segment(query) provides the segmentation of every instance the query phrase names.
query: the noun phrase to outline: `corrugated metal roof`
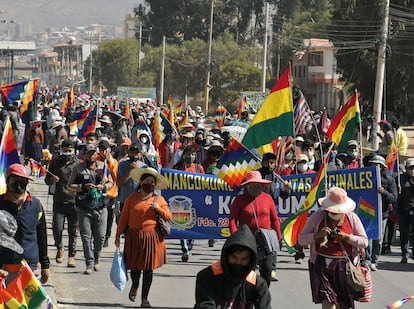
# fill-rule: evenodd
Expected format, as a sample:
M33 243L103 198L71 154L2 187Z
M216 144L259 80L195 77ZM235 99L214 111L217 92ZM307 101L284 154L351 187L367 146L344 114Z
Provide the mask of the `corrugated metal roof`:
M36 45L35 42L29 42L9 41L0 41L0 50L12 50L29 51L33 51L36 49Z

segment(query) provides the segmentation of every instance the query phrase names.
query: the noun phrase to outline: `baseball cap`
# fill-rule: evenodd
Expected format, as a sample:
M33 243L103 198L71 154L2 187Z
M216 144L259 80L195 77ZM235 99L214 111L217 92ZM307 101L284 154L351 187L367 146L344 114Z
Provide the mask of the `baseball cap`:
M355 146L358 147L358 142L355 140L349 140L347 143L347 147Z
M414 158L409 158L407 159L405 164L406 168L409 167L414 166Z
M0 210L0 246L14 251L19 254L23 254L24 250L21 246L14 238L14 236L18 228L17 222L13 216L9 212L4 210Z
M142 151L142 147L140 143L138 143L134 142L136 143L132 143L130 147L130 150L134 150L135 149L139 151Z
M10 165L7 170L6 178L7 180L10 176L15 175L20 177L25 178L29 180L33 180L30 176L28 171L25 166L16 163L11 165Z
M120 145L121 146L131 146L132 142L130 138L129 137L126 137L122 138Z
M75 142L73 140L69 139L66 139L62 141L61 146L63 148L75 148Z
M104 148L106 149L110 147L110 145L109 141L105 140L101 140L99 143L99 148Z

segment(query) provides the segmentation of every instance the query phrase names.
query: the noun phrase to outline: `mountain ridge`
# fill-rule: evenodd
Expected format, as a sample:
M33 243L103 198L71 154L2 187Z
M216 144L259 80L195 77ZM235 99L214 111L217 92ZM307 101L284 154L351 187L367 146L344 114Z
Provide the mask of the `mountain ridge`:
M22 0L14 1L6 0L5 3L0 4L0 20L4 22L1 26L0 31L4 31L5 27L8 27L8 22L14 21L20 24L32 27L33 31L42 31L49 28L56 29L61 29L66 26L71 28L77 26L88 26L92 24L100 24L107 25L122 26L125 18L127 14L132 14L134 7L143 2L143 0L122 0L118 1L110 0L72 0L69 2L66 0L40 0L36 1L28 0Z

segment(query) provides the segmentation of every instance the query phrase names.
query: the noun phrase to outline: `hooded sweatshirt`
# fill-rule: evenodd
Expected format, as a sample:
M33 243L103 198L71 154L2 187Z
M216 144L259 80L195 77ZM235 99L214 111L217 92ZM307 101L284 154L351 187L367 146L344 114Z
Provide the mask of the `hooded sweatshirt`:
M243 225L229 237L223 247L220 261L215 262L208 267L202 270L197 274L196 287L196 309L209 309L218 308L247 309L251 308L260 309L266 309L271 308L271 297L265 280L256 274L254 271L257 261L257 249L256 242L252 233L247 225ZM228 262L227 263L229 252L233 246L241 246L251 250L251 261L241 279L231 274Z

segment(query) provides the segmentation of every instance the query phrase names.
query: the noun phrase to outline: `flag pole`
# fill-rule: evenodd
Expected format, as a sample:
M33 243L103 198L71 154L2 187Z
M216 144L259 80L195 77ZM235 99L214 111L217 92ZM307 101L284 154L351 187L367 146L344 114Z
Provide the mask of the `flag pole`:
M401 182L399 170L399 156L398 149L399 145L398 142L396 129L394 127L393 132L394 130L394 136L396 148L396 155L397 173L397 186L398 192L400 195L401 191Z
M361 117L360 115L359 128L359 140L360 154L361 152L360 159L360 167L363 167L363 156L362 139L362 122ZM356 102L358 102L358 110L359 108L358 92L356 88L354 93L356 96Z

